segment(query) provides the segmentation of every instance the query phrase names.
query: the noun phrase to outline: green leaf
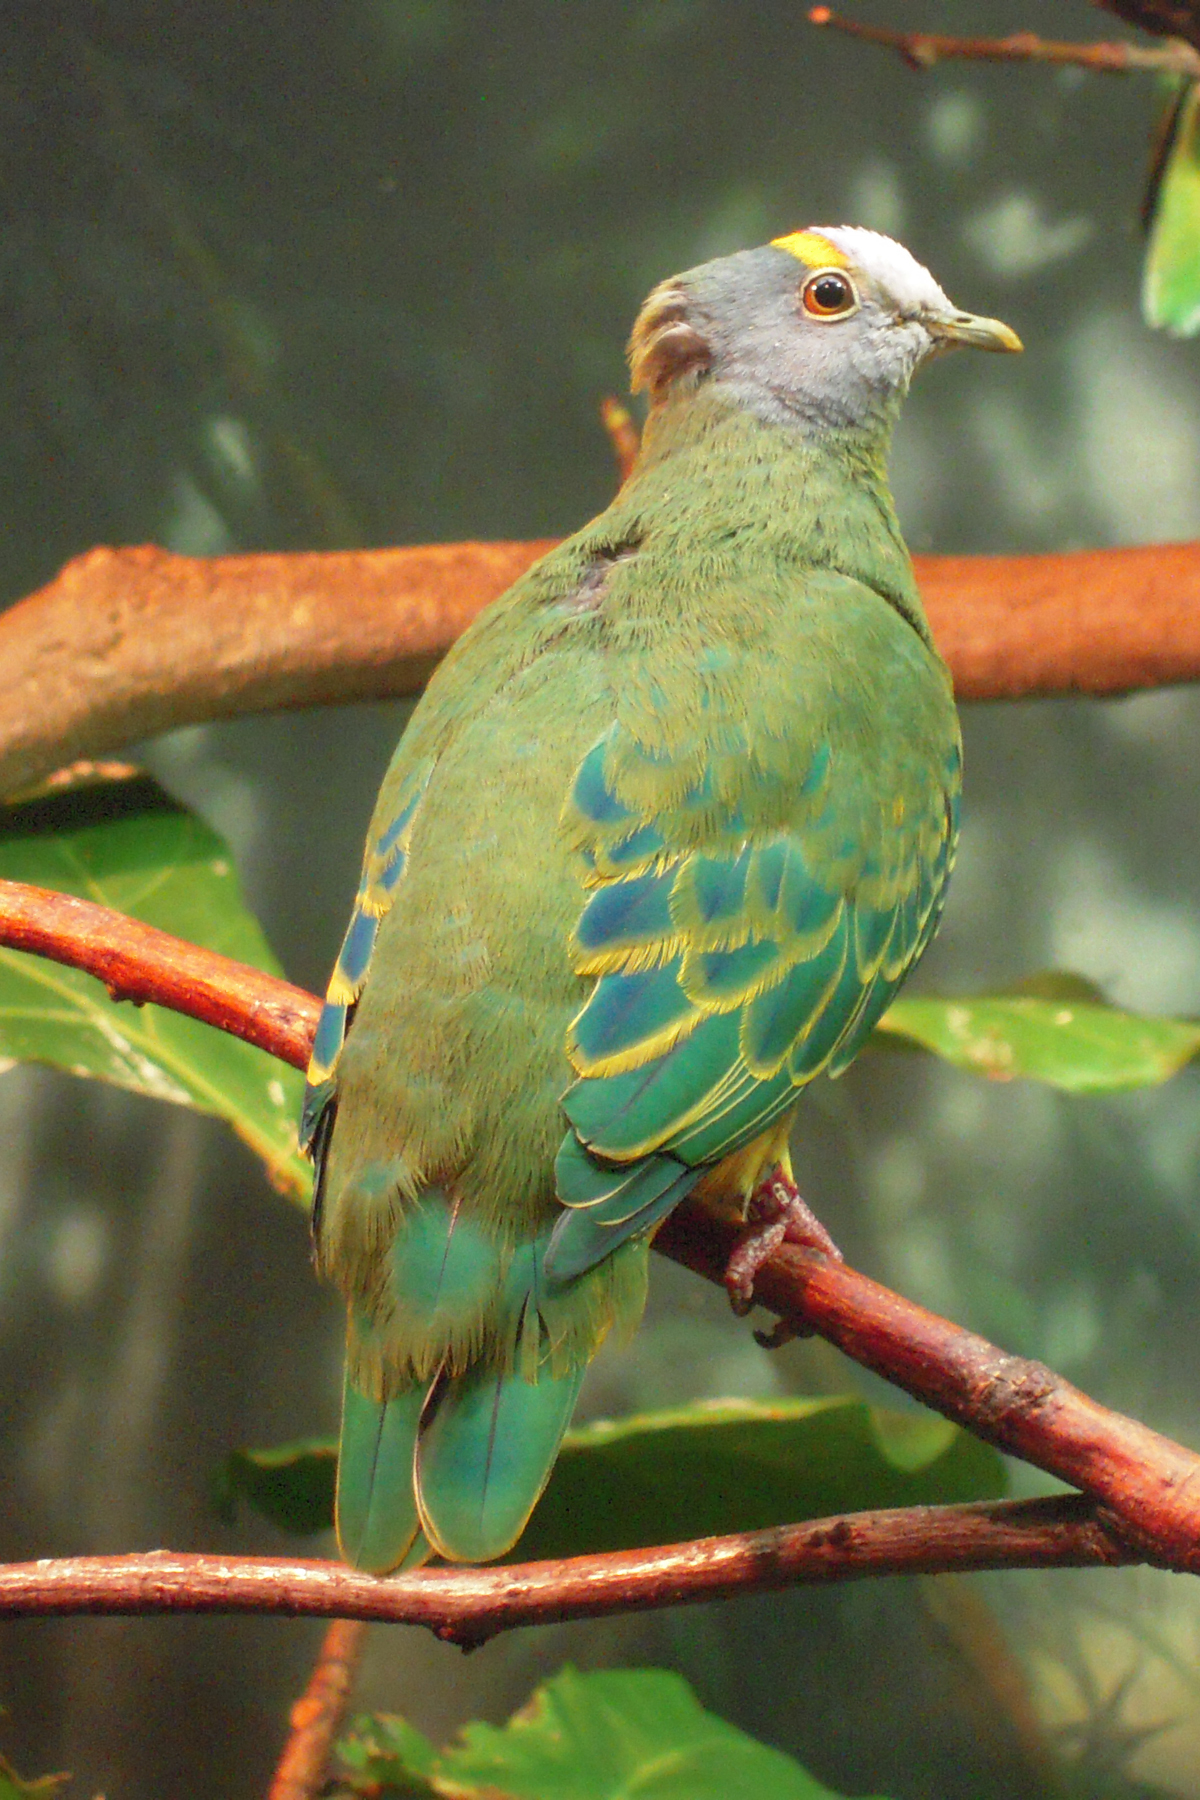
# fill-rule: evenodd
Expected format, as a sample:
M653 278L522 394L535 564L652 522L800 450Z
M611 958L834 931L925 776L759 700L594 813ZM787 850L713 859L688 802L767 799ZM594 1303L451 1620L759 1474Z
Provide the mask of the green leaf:
M840 1800L791 1758L762 1744L703 1708L681 1676L657 1669L579 1672L568 1666L537 1690L528 1704L501 1728L474 1722L462 1729L461 1741L437 1755L419 1732L395 1715L361 1716L336 1751L349 1772L339 1776L338 1792L443 1796L445 1800L633 1800L732 1800L733 1796L754 1795L756 1800Z
M761 1528L850 1510L995 1498L1006 1490L1005 1464L997 1452L930 1411L899 1412L870 1406L858 1398L788 1399L770 1402L726 1400L584 1426L568 1433L548 1487L511 1560L527 1560L637 1547ZM267 1451L233 1453L221 1473L227 1506L239 1495L287 1531L310 1532L331 1526L337 1450L332 1442L310 1441Z
M224 1117L264 1161L274 1182L300 1201L310 1192L311 1171L297 1150L296 1127L303 1085L300 1075L260 1050L199 1022L162 1008L115 1003L91 975L7 948L0 950L0 1057L37 1061ZM85 780L0 809L0 876L87 898L274 974L279 967L256 920L245 906L227 847L210 828L137 771L123 771L123 779Z
M72 1778L68 1773L51 1774L29 1781L22 1779L4 1756L0 1755L0 1800L48 1800Z
M1149 232L1143 268L1142 311L1147 324L1178 337L1190 337L1200 331L1200 118L1198 112L1199 89L1192 83L1180 95L1173 108L1150 198Z
M340 1778L340 1787L351 1792L363 1792L421 1796L431 1795L436 1791L430 1783L437 1754L432 1743L402 1717L390 1714L360 1715L353 1723L349 1735L336 1746L336 1752L349 1773Z
M1012 991L954 999L910 995L895 1002L880 1022L877 1032L921 1046L960 1067L999 1080L1028 1077L1076 1094L1108 1092L1157 1085L1169 1079L1200 1052L1200 1022L1135 1015L1109 1005L1091 984L1071 974L1052 973L1033 977Z
M931 1412L900 1413L870 1406L858 1398L784 1399L768 1402L732 1399L586 1425L568 1434L548 1487L512 1557L528 1560L684 1541L864 1509L992 1498L1006 1491L1004 1461L993 1449Z
M744 1795L760 1800L837 1800L790 1757L759 1742L703 1708L680 1675L657 1669L580 1672L568 1667L538 1689L529 1703L501 1728L475 1722L464 1727L461 1743L441 1753L433 1769L433 1791L449 1800L629 1800L725 1800Z
M328 1440L310 1439L275 1448L232 1451L213 1479L213 1497L216 1510L226 1522L232 1522L240 1498L285 1531L306 1536L332 1527L337 1463L337 1443Z

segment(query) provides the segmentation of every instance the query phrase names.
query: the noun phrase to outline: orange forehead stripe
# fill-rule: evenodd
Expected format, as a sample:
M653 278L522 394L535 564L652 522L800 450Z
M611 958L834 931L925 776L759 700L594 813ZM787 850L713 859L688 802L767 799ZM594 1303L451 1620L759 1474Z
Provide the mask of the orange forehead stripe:
M824 267L847 268L851 261L846 254L820 233L809 230L803 230L772 240L772 246L785 251L811 268Z

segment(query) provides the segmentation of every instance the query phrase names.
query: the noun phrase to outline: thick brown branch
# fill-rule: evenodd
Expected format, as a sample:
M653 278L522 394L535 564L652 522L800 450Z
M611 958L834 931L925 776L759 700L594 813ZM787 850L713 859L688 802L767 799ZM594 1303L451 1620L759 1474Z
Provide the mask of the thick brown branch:
M1006 557L973 556L916 558L916 568L934 636L952 671L959 700L991 700L1073 693L1101 695L1200 679L1200 544L1166 544L1105 550Z
M1071 43L1044 39L1031 32L1021 32L999 39L904 31L868 25L839 16L825 5L811 7L808 17L813 25L831 28L864 41L895 50L914 69L928 69L940 61L955 60L1066 65L1104 73L1154 72L1200 78L1200 55L1190 44L1173 40L1159 49L1122 42Z
M93 550L69 563L52 583L0 616L0 793L13 793L40 780L54 768L180 725L278 708L387 697L419 691L434 665L483 605L503 591L550 543L467 544L396 550L187 558L149 546Z
M68 762L100 756L174 726L271 709L414 694L464 626L550 545L538 542L433 546L370 552L187 558L150 547L94 550L70 563L51 584L0 615L0 794L17 793ZM1200 545L1164 546L1036 556L920 558L916 567L935 635L950 664L960 699L989 699L1064 692L1111 693L1144 686L1200 679Z
M756 1281L756 1297L796 1326L814 1328L856 1360L978 1434L1082 1490L1102 1504L1113 1528L1147 1561L1200 1574L1200 1457L1139 1423L1104 1408L1043 1366L1006 1354L973 1334L924 1310L847 1267L785 1245L765 1264ZM100 936L105 910L13 883L0 883L0 943L42 947L58 960L101 974L119 989L212 1019L212 994L228 971L225 961L113 914L111 932L123 945L116 969ZM319 1004L299 989L246 970L244 986L230 985L225 1008L226 1029L240 1010L237 1033L302 1068ZM720 1283L733 1244L735 1229L712 1218L695 1202L685 1202L660 1230L655 1247L709 1278ZM207 962L213 966L192 1000L188 982Z
M329 1627L305 1692L290 1711L291 1733L268 1790L267 1800L312 1800L322 1790L333 1742L342 1722L351 1697L365 1641L366 1624L358 1619L335 1618Z
M888 1575L1005 1568L1109 1566L1138 1560L1094 1506L1076 1494L1039 1500L878 1511L677 1545L506 1567L430 1569L381 1580L329 1562L182 1555L166 1551L120 1557L52 1559L0 1567L0 1615L29 1617L84 1613L241 1612L320 1615L425 1625L443 1639L470 1646L515 1627L718 1599L738 1594Z

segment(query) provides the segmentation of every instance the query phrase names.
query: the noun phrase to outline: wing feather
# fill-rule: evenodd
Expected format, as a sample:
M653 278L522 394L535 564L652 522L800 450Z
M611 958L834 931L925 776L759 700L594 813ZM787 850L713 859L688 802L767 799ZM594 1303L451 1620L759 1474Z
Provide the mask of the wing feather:
M406 868L413 826L434 764L427 760L407 772L397 792L391 793L385 780L366 845L362 873L356 899L318 1021L309 1062L299 1136L302 1149L312 1152L322 1144L319 1126L336 1095L335 1070L355 1008L366 980L380 922L391 906Z
M571 1127L558 1166L572 1170L569 1212L556 1229L557 1273L577 1272L626 1237L651 1228L687 1182L666 1169L702 1171L754 1139L793 1105L798 1090L822 1071L840 1072L861 1046L933 933L952 859L957 826L958 751L951 743L942 768L913 761L875 775L874 788L825 742L799 747L790 764L790 787L772 820L753 826L726 766L733 757L747 782L763 772L750 740L734 746L729 729L718 731L711 764L699 767L693 742L674 767L668 757L634 744L618 725L590 750L581 765L566 813L567 828L587 861L589 890L570 948L574 968L595 982L569 1033L567 1050L576 1077L562 1101ZM786 760L773 742L772 781L779 790Z

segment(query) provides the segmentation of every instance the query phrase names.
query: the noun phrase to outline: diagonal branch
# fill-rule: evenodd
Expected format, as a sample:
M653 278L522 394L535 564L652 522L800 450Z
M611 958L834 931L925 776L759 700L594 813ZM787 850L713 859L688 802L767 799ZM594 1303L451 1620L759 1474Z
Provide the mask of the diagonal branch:
M1200 1573L1200 1456L1137 1422L1105 1408L1039 1363L1006 1354L979 1337L917 1306L844 1265L784 1244L764 1266L756 1281L756 1298L797 1328L815 1330L857 1361L978 1435L1083 1491L1103 1509L1094 1515L1130 1554L1166 1567ZM0 942L39 952L100 975L114 994L150 999L219 1023L298 1067L304 1066L319 1004L313 996L257 971L243 970L230 982L228 962L105 909L17 883L0 882ZM708 1278L720 1283L737 1231L689 1200L660 1229L655 1247ZM219 1019L212 999L227 982Z
M328 1629L306 1690L290 1711L291 1732L268 1790L267 1800L313 1800L323 1789L331 1750L351 1697L365 1644L366 1624L358 1619L334 1618Z
M304 1069L321 1004L313 995L280 979L88 900L17 882L0 880L0 943L86 971L104 984L112 999L140 1005L150 1002L178 1011L263 1048L278 1059Z
M465 626L548 548L546 543L468 543L370 551L187 558L154 548L95 549L69 563L56 579L0 616L0 794L16 794L69 762L101 756L172 727L259 711L415 693ZM1200 678L1200 546L1186 544L1011 557L966 556L917 558L917 573L935 637L950 664L960 700L1074 692L1104 694Z
M904 31L863 24L836 14L825 4L809 8L809 22L870 43L896 50L909 67L922 71L945 59L1013 63L1032 63L1080 67L1095 72L1114 74L1148 72L1200 79L1200 50L1174 37L1160 48L1116 41L1081 43L1047 40L1031 32L1018 32L1004 38L963 37L934 33Z

